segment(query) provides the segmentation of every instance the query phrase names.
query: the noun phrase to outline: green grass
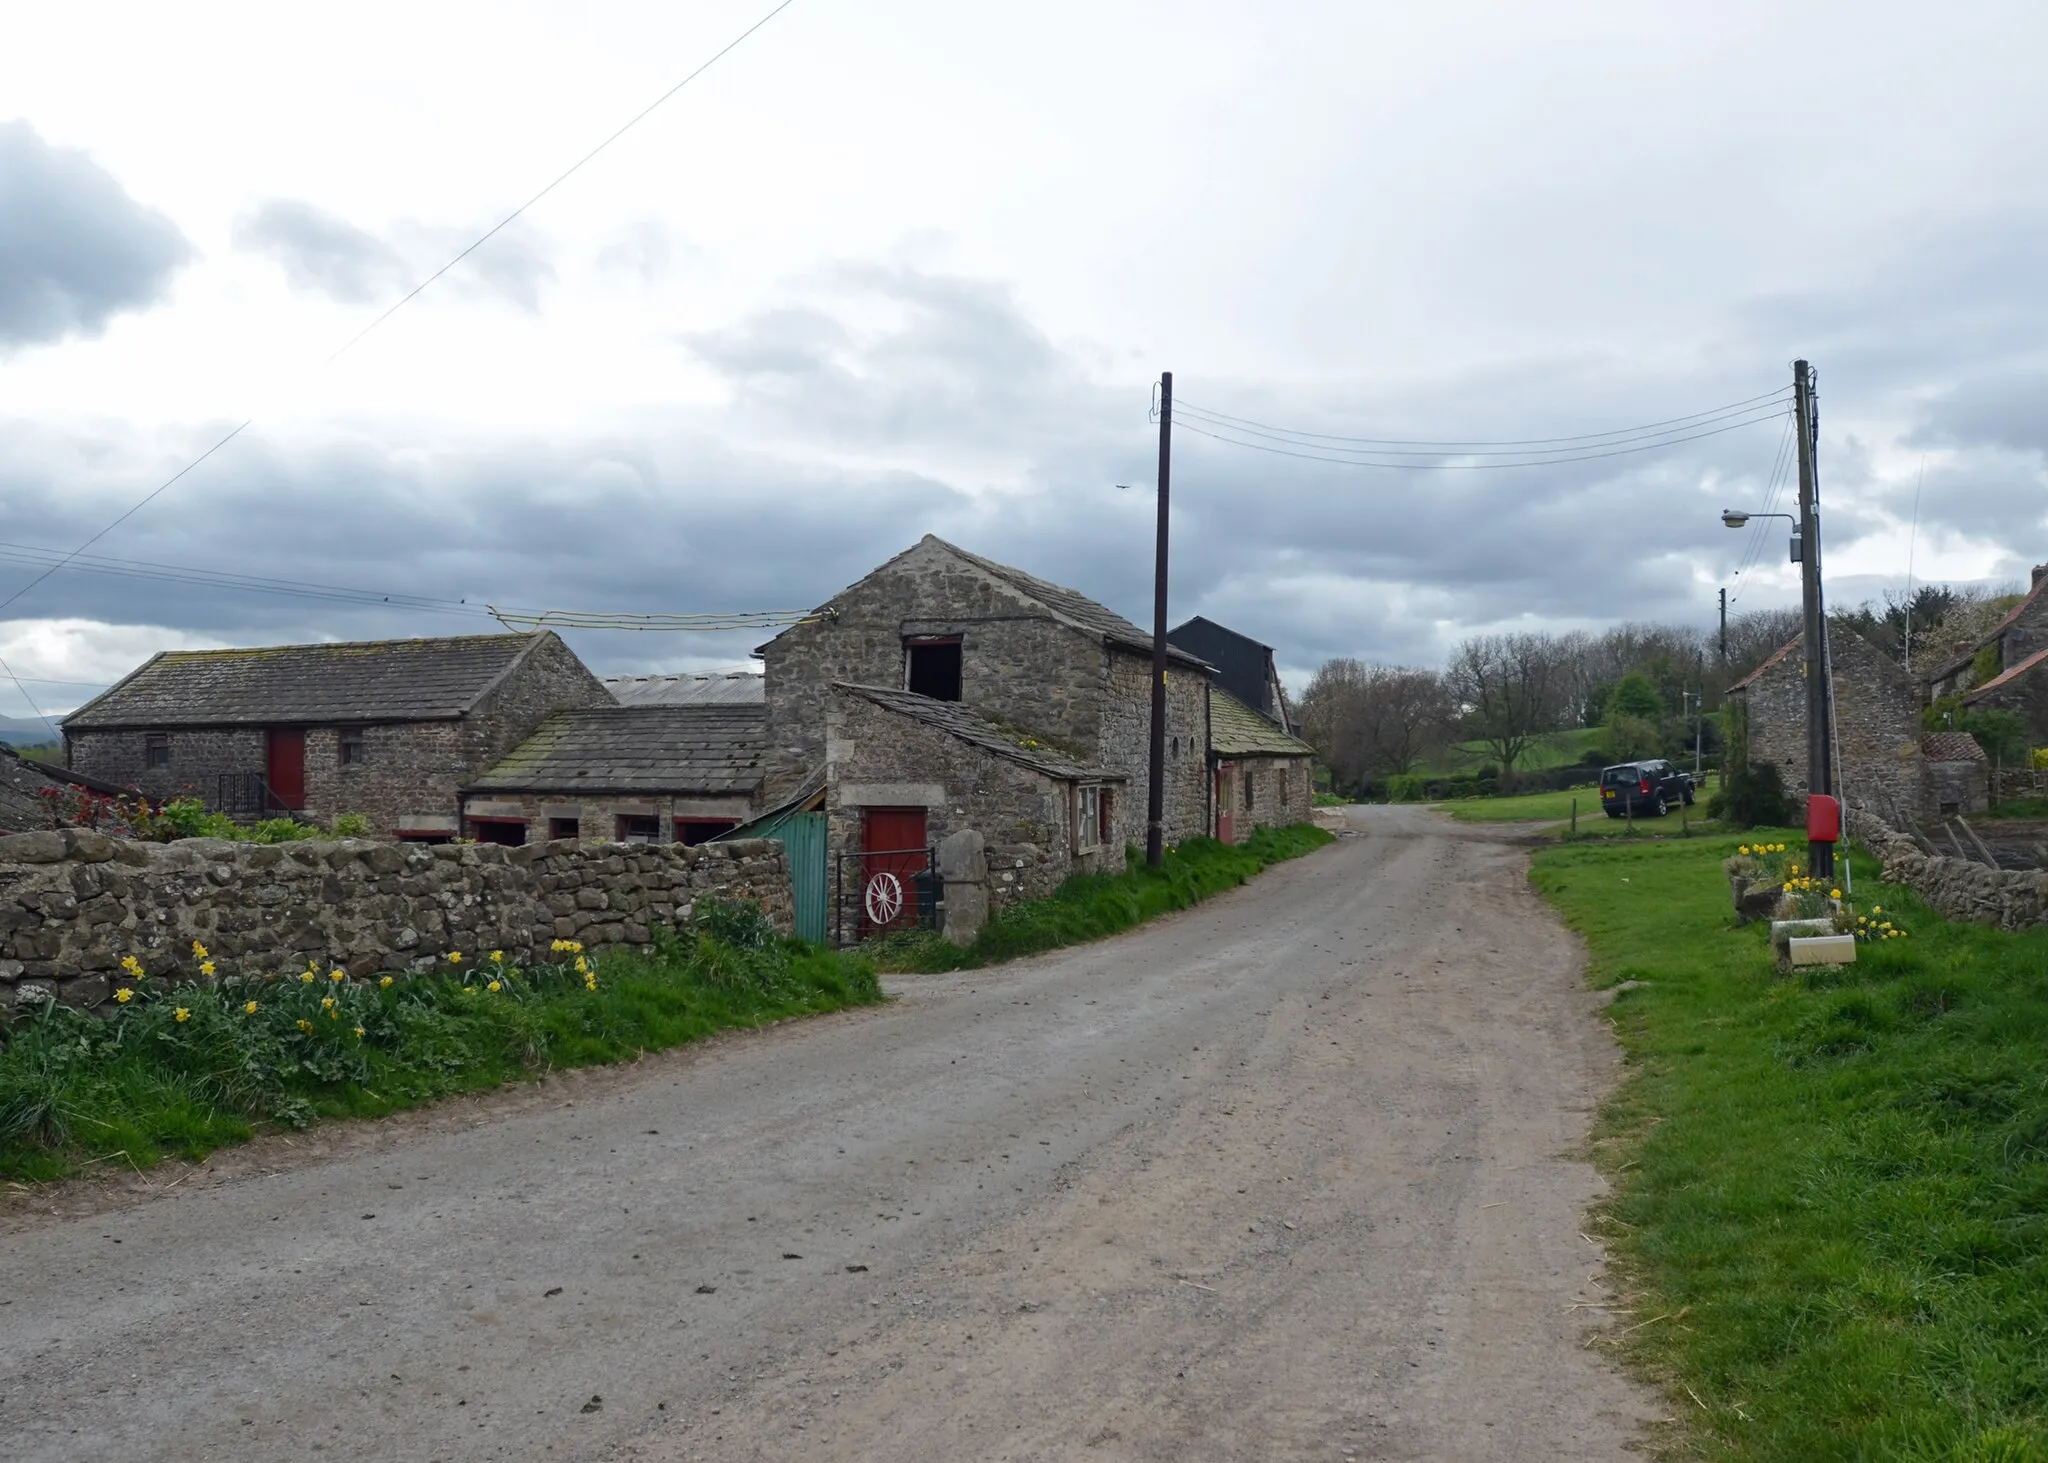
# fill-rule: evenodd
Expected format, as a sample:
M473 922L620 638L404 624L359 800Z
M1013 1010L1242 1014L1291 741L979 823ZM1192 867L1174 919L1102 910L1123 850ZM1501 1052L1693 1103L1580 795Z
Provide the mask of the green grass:
M1602 745L1605 734L1604 727L1570 729L1540 740L1532 745L1517 762L1517 771L1539 770L1578 763L1585 752ZM1430 775L1453 775L1471 773L1486 765L1499 765L1499 758L1478 740L1449 745L1429 760L1419 769Z
M571 964L527 970L505 980L505 967L392 978L390 985L231 973L218 984L150 989L107 1019L55 1005L12 1027L0 1057L0 1174L29 1181L61 1178L106 1161L143 1168L165 1157L196 1159L269 1125L302 1126L321 1118L378 1116L450 1095L533 1078L553 1069L622 1061L729 1030L881 1000L872 963L789 942L749 938L742 922L737 944L700 931L682 939L664 934L654 957L608 954L594 960L595 990Z
M978 967L1117 934L1164 913L1185 908L1243 883L1271 864L1303 855L1333 842L1334 835L1309 823L1280 828L1259 828L1244 843L1227 845L1208 838L1189 839L1166 853L1161 870L1147 869L1140 854L1132 851L1125 871L1117 875L1087 875L1072 877L1049 897L995 912L973 944L958 949L930 930L888 937L863 947L884 970L926 973Z
M1986 816L1996 819L2048 819L2048 798L2036 798L2012 799L2002 803L1987 814L1972 814L1973 818Z
M1705 800L1715 791L1717 774L1709 772L1699 789L1700 802L1688 810L1675 809L1664 818L1608 819L1601 808L1597 787L1497 797L1455 800L1435 805L1437 809L1462 822L1543 822L1555 825L1548 831L1567 837L1574 799L1577 804L1579 838L1696 836L1720 832L1720 825L1705 816Z
M1533 880L1588 942L1595 985L1636 981L1610 1007L1630 1071L1602 1118L1594 1149L1616 1187L1600 1221L1634 1306L1620 1347L1667 1386L1683 1437L1666 1440L1679 1453L1745 1460L1949 1460L1953 1463L2048 1461L2048 928L2015 935L1940 920L1904 890L1876 887L1870 860L1856 859L1862 908L1879 905L1911 938L1859 948L1859 962L1786 979L1775 974L1763 925L1736 929L1719 861L1744 839L1727 835L1690 841L1565 845L1538 853Z

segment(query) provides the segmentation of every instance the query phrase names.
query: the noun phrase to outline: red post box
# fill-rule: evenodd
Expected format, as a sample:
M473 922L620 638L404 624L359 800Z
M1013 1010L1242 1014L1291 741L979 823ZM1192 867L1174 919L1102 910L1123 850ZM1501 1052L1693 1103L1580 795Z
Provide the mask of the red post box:
M1835 844L1840 840L1841 816L1839 801L1831 795L1813 794L1807 799L1807 835L1809 842Z

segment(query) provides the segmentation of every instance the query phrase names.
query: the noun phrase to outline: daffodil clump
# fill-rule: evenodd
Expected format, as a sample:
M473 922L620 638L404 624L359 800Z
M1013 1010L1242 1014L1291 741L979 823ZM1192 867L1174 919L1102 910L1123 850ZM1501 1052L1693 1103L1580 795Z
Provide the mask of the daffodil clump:
M1908 938L1908 931L1886 915L1883 905L1873 904L1868 914L1857 914L1846 916L1837 922L1843 933L1853 933L1859 941L1872 942L1895 940ZM1854 920L1853 928L1847 927L1850 917Z
M1724 865L1729 873L1743 875L1755 884L1781 884L1801 872L1796 853L1783 843L1757 843L1740 845L1736 854Z

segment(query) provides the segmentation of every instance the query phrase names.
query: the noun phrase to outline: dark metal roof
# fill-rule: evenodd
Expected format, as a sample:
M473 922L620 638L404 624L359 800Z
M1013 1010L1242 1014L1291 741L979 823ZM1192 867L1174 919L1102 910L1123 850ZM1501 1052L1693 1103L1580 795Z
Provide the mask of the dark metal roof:
M605 677L603 683L621 705L756 705L764 704L765 677L757 672L708 674L675 674Z
M1274 704L1277 675L1271 647L1200 615L1169 631L1168 642L1217 668L1217 683L1256 714L1286 730L1284 706Z
M923 540L951 552L1047 609L1058 620L1100 636L1107 642L1147 654L1152 652L1152 635L1111 610L1075 590L1037 578L1022 571L974 554L929 534ZM1168 658L1207 669L1207 663L1198 656L1168 644Z
M470 784L470 791L558 792L562 793L749 794L761 783L767 740L764 708L702 705L607 707L562 711L549 716L524 743Z
M899 714L1047 776L1070 780L1125 780L1122 774L1087 768L1026 733L1009 729L954 702L938 701L905 690L836 682L834 689L860 697L885 710Z
M63 720L65 730L151 727L459 719L521 659L553 636L542 632L160 653L116 685Z

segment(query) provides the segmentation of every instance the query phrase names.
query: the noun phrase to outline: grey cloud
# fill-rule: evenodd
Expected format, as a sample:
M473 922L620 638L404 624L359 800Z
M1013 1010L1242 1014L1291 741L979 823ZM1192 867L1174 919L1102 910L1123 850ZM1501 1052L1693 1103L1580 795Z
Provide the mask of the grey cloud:
M192 248L169 218L136 202L115 178L83 152L47 144L26 122L0 123L0 349L101 332L114 315L161 300L176 269L192 255Z
M346 304L387 303L412 287L473 241L475 233L408 221L397 226L388 240L337 215L300 200L278 198L266 201L237 224L234 237L237 247L277 261L294 288L319 293ZM555 273L538 241L517 222L490 238L451 272L450 286L501 297L528 311L538 309L540 289Z

